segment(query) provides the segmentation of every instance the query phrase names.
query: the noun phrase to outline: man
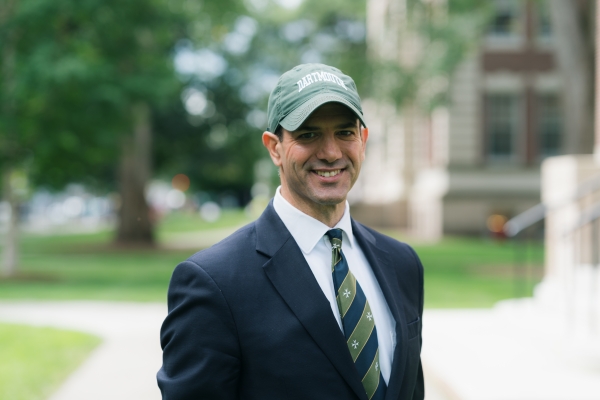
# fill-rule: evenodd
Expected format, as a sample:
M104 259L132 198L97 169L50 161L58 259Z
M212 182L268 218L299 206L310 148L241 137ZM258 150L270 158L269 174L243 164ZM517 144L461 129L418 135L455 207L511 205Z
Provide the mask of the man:
M319 64L303 64L283 74L270 96L268 110L268 131L263 133L262 140L280 174L281 184L274 198L259 219L210 248L194 255L175 269L168 293L169 313L162 327L163 366L157 375L164 400L229 399L362 399L424 399L423 377L420 359L423 298L423 269L414 251L408 246L376 232L351 219L346 197L359 175L368 137L358 94L353 80L335 68Z

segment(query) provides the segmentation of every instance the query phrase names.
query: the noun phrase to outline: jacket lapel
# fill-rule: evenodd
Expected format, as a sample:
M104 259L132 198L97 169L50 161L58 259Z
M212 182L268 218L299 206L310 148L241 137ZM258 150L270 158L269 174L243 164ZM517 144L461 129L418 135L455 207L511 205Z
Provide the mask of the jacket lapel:
M392 368L385 399L397 399L399 395L406 365L407 353L406 343L408 339L406 321L403 309L395 286L391 286L390 283L398 282L398 278L388 253L384 250L376 246L376 239L370 232L361 225L352 220L352 224L353 232L374 273L395 321L396 343L392 360Z
M330 304L317 282L300 249L270 203L264 213L256 222L257 250L270 258L263 266L265 273L283 299L323 352L360 399L367 400L365 392L347 347L345 339L331 311Z

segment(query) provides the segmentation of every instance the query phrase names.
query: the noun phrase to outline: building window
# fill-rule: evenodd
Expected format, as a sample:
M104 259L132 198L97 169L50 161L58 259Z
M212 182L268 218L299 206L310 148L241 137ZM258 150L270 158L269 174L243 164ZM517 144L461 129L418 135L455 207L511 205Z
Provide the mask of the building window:
M516 94L487 94L485 101L486 114L485 117L485 127L487 143L487 156L489 161L513 161L517 154L517 145L518 133L521 127L521 119L519 110L520 102L520 96Z
M548 38L552 36L552 29L551 25L549 5L546 1L536 2L537 8L537 12L538 36L542 38Z
M520 27L521 23L520 18L520 2L516 0L494 0L494 12L488 34L493 37L505 38L519 36Z
M558 155L562 153L562 119L560 101L559 96L555 94L541 94L537 96L537 128L538 150L539 157L543 158L550 156Z

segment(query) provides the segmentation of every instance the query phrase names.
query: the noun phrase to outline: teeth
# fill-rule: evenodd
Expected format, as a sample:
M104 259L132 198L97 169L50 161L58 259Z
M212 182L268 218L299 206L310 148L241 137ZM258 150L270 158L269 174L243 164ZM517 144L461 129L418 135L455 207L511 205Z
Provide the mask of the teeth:
M331 177L336 175L340 173L342 171L338 169L339 170L329 171L317 171L317 174L324 177Z

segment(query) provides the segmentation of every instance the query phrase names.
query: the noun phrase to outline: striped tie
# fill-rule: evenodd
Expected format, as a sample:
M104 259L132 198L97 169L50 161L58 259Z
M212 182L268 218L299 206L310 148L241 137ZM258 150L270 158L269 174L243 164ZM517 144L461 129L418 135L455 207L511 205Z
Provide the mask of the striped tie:
M349 350L369 399L376 400L384 400L386 386L380 371L377 333L373 316L368 302L359 284L350 270L341 249L342 245L342 229L332 229L326 233L332 245L332 268L333 280L338 308L342 321L343 329Z

